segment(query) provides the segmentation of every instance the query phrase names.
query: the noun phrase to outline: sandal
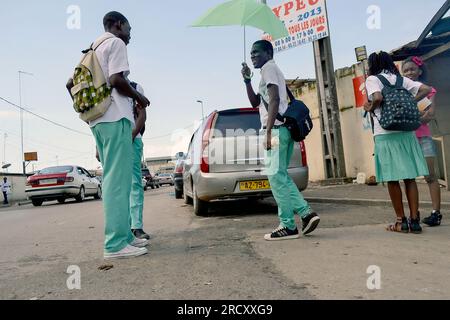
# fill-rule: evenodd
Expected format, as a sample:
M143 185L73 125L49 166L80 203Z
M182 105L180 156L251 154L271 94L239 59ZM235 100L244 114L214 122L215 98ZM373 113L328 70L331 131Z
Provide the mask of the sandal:
M386 229L386 230L390 232L409 233L410 229L407 218L397 218L396 223L388 226Z

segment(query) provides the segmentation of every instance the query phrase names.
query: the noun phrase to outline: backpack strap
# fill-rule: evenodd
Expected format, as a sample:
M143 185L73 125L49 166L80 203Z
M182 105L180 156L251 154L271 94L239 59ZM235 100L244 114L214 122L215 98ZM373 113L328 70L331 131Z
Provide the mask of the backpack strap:
M295 101L296 100L294 95L292 93L288 87L287 85L286 88L286 89L288 97L289 98L291 103ZM276 121L277 120L284 123L285 121L285 119L279 112L276 117ZM259 95L262 100L264 105L266 109L267 112L268 110L268 101L266 104L266 102L261 95Z
M289 98L291 103L295 101L296 99L292 92L291 91L288 86L286 86L287 94Z
M105 42L110 39L117 38L113 35L112 35L104 38L99 41L92 43L89 49L83 50L82 53L85 54L92 50L95 51Z
M394 86L383 76L379 74L380 75L376 75L376 76L385 87L389 87L393 88ZM398 81L398 77L397 75L397 79Z
M403 88L404 78L402 76L398 75L397 76L396 85L395 83L396 88L400 89Z

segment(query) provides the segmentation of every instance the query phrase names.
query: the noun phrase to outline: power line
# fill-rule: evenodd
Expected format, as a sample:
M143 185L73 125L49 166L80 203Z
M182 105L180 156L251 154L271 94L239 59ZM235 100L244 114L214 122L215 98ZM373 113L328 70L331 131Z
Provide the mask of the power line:
M70 131L86 136L92 137L92 135L73 129L46 118L30 111L15 104L2 97L0 97L0 101L1 100L13 106L39 118L52 124ZM143 140L155 140L167 137L172 135L173 133L174 132L163 135L154 137L147 138L143 138ZM181 129L187 129L192 127L196 124L192 124L183 128Z
M72 153L78 153L81 151L79 150L74 150L59 146L53 145L48 143L45 143L36 139L27 137L26 139L28 144L35 145L40 145L39 148L55 149L56 150L60 151L64 151ZM10 135L14 138L15 137L16 139L20 139L20 134L13 131L10 131L2 129L1 128L0 132L4 132Z
M8 104L9 104L34 116L50 123L57 126L81 135L92 137L92 135L73 129L46 118L30 111L15 104L1 97L0 98L0 99Z
M173 135L173 131L172 133L169 133L164 135L153 137L147 138L143 138L143 140L155 140L167 137ZM195 123L180 129L175 129L178 130L182 130L190 128L196 125Z

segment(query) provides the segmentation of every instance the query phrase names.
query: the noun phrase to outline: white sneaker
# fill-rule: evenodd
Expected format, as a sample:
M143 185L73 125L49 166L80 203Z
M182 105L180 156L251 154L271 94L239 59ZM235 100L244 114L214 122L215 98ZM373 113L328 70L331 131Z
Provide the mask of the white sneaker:
M145 254L149 251L145 248L140 248L129 245L128 244L125 248L117 252L111 253L104 253L104 259L115 259L126 258L137 257Z
M134 239L130 245L136 247L141 248L146 247L149 243L150 242L146 239L144 239L134 238Z

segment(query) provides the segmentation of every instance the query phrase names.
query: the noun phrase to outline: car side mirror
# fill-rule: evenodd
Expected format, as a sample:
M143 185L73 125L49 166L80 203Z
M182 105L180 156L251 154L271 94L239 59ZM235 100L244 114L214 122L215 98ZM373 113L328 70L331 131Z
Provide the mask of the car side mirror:
M183 159L185 158L185 154L182 152L178 152L176 155L176 159L178 160Z

